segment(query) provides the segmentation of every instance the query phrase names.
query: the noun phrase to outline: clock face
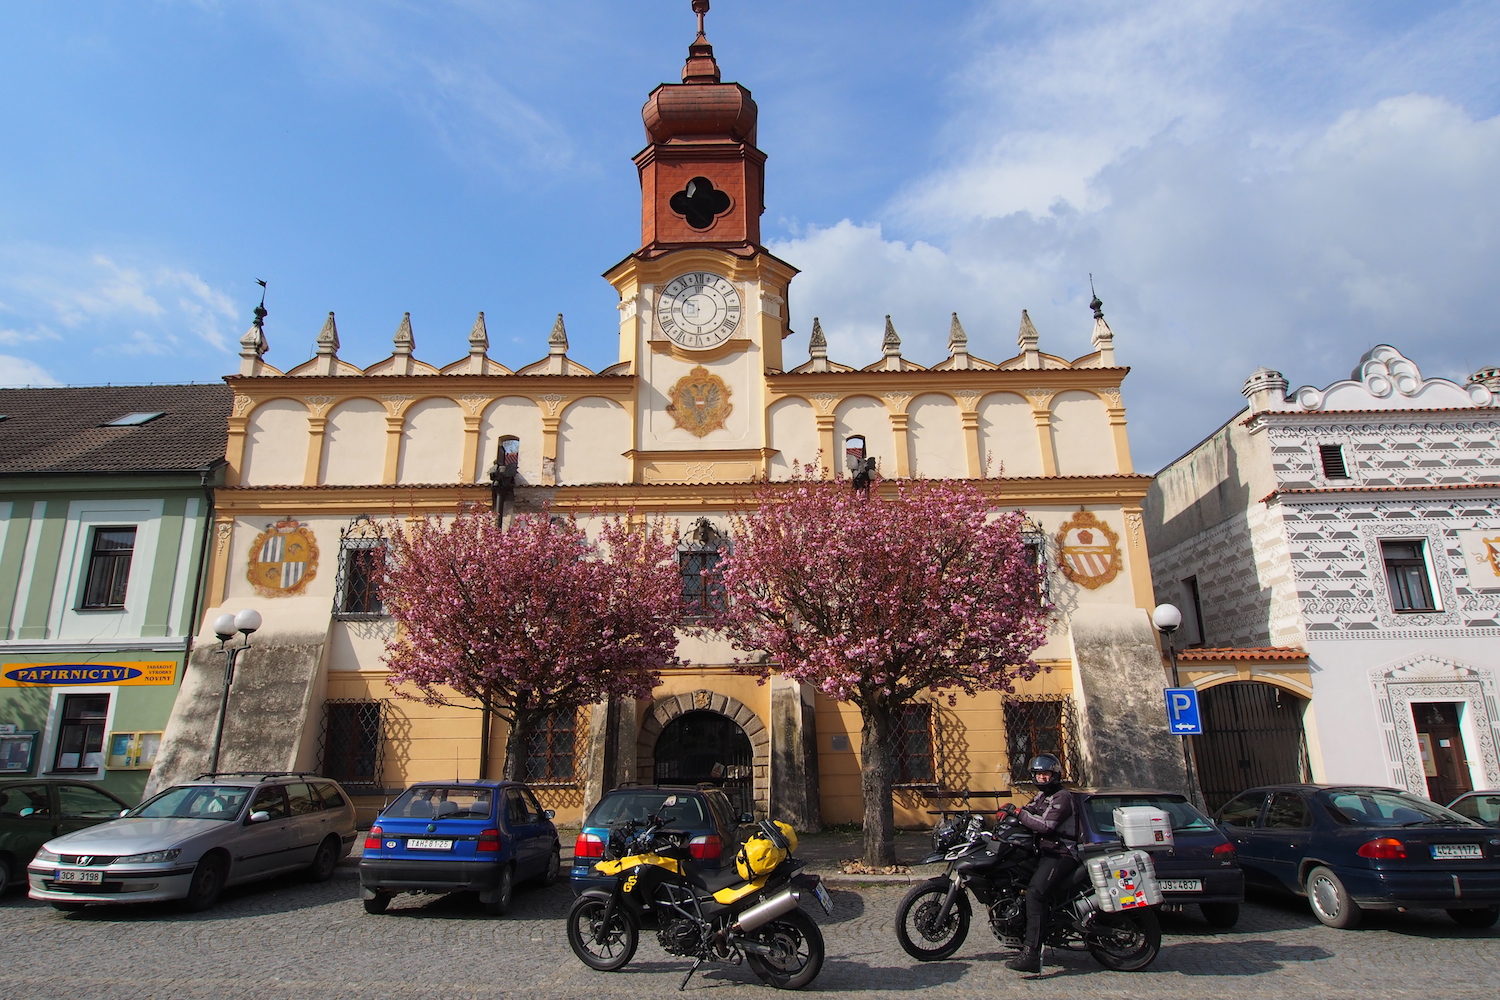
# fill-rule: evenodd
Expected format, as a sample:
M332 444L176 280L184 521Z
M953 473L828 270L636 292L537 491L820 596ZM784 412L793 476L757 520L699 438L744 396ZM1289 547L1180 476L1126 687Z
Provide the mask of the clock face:
M658 323L663 333L676 344L690 350L701 350L718 346L730 338L739 326L742 310L741 299L733 284L723 277L709 272L690 272L674 279L663 287L659 294L656 313Z

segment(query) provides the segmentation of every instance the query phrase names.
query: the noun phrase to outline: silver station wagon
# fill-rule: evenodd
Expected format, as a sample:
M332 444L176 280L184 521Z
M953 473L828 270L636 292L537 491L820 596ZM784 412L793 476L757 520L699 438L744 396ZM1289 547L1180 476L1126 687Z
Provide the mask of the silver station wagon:
M315 881L327 881L355 838L355 811L345 792L332 780L308 774L257 772L205 775L192 782L168 788L114 820L47 841L27 867L31 897L68 912L92 904L179 900L183 910L198 911L212 906L223 888L302 869Z

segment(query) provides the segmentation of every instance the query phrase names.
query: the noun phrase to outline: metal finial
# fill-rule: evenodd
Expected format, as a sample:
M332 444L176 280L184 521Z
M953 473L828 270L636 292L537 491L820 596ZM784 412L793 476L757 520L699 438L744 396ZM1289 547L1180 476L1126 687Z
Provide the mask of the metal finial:
M1102 310L1103 302L1099 298L1094 289L1092 274L1090 272L1089 276L1092 299L1090 307L1094 312L1094 318L1097 320L1103 319L1103 314Z
M709 0L692 0L692 10L696 13L698 21L698 34L702 37L705 33L705 14L710 10L710 4Z
M264 305L267 285L266 281L259 279L255 279L257 284L262 287L262 297L259 304L254 311L254 316L253 325L257 328L263 328L265 316L269 314Z

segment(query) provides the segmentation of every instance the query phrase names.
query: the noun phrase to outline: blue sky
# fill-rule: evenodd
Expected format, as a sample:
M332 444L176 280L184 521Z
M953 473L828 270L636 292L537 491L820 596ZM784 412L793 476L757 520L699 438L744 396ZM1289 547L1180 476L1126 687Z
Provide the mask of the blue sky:
M876 360L884 314L890 313L915 361L941 359L951 310L960 312L977 356L1011 357L1021 308L1029 309L1047 351L1072 357L1089 351L1088 273L1093 273L1123 361L1136 464L1154 471L1237 411L1241 381L1262 363L1286 372L1294 386L1342 379L1369 345L1392 342L1430 374L1457 378L1500 359L1495 302L1500 265L1500 4L1493 2L1071 2L715 0L708 28L726 77L748 85L760 106L760 145L769 155L764 239L803 272L793 285L791 358L801 358L813 314L820 315L835 359L857 365ZM262 278L270 280L269 361L285 369L308 357L326 311L336 310L344 357L363 366L385 356L403 311L411 311L419 358L441 365L462 356L475 312L485 310L495 358L514 367L542 357L554 313L565 312L574 357L596 369L616 360L614 292L598 275L639 243L639 192L631 157L644 143L638 108L655 83L676 79L694 26L688 0L86 1L0 5L0 384L213 380L230 371Z

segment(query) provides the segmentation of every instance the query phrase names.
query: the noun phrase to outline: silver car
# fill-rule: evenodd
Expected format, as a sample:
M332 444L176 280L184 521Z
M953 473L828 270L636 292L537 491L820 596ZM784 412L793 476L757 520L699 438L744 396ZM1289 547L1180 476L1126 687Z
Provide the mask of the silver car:
M314 775L258 772L253 774L218 774L167 789L114 820L47 841L27 867L31 897L68 912L89 904L180 900L182 908L193 912L211 907L224 887L302 869L315 881L327 881L355 838L355 811L348 797L334 781Z

